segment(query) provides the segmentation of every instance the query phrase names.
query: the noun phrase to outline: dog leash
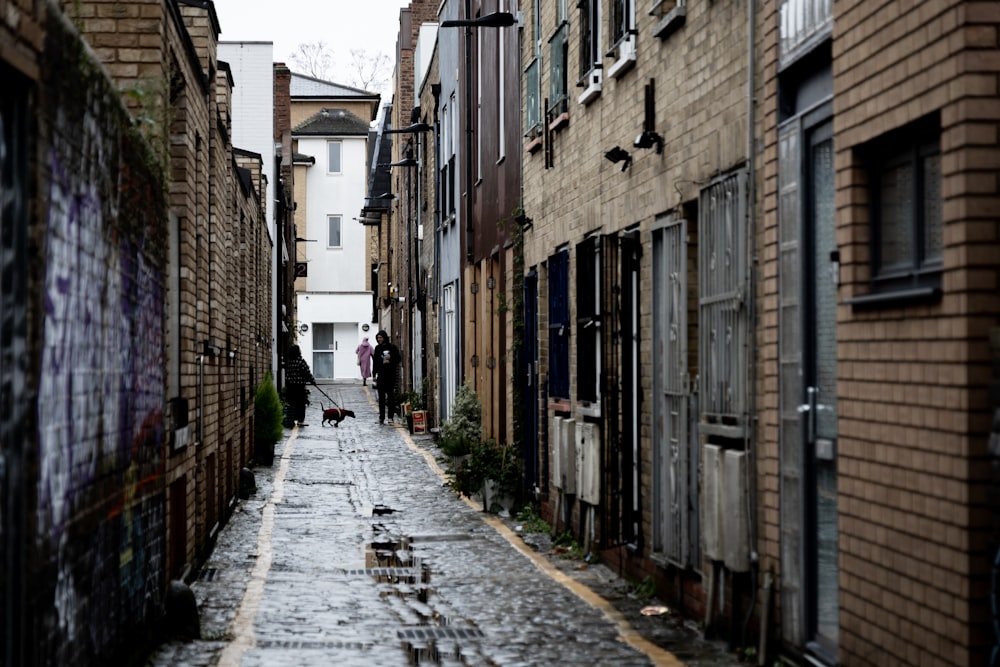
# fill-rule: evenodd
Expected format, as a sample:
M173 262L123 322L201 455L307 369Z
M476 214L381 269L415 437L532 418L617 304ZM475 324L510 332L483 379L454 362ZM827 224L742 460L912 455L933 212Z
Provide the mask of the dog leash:
M313 386L323 395L329 400L331 401L334 406L343 409L342 406L333 399L328 395L314 383Z

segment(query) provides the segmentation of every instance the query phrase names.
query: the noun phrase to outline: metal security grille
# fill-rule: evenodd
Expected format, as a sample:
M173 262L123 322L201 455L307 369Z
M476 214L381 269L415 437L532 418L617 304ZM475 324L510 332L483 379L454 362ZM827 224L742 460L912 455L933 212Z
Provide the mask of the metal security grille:
M778 163L779 311L778 318L779 340L779 448L782 463L779 483L782 585L781 589L782 629L784 636L796 642L805 640L805 612L802 602L804 580L803 563L800 547L803 543L802 508L802 454L799 407L801 400L801 319L799 283L802 277L800 251L800 127L798 122L789 122L778 130Z
M726 427L721 432L728 437L742 437L747 407L746 366L747 358L748 314L745 301L747 295L746 274L747 235L746 228L746 174L738 171L701 191L699 199L699 337L700 406L702 422Z
M685 568L690 562L690 528L688 518L689 467L688 418L689 384L688 378L687 255L687 220L670 218L663 227L653 232L654 326L655 345L654 372L654 440L653 444L654 478L654 551L660 553L670 562Z
M782 62L786 62L799 48L821 33L828 32L832 27L832 0L782 0L779 11L779 29L780 51Z

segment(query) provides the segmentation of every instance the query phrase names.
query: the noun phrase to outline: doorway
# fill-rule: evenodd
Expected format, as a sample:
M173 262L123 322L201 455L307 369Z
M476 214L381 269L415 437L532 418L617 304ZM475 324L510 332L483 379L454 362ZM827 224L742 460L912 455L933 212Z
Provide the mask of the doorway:
M837 495L836 449L837 437L836 386L837 353L836 346L836 294L838 265L835 240L833 146L832 121L828 120L808 132L806 176L807 187L803 263L803 383L799 410L804 418L803 432L806 481L805 507L807 532L806 541L809 591L808 620L813 648L833 660L836 656L839 637Z
M358 328L356 323L316 323L314 327L312 368L314 377L318 380L353 379L357 378L356 349L358 344L357 335Z
M832 107L825 103L783 124L779 129L779 287L781 446L781 531L783 635L825 664L836 664L839 644L837 446L837 415L836 392L837 363L836 298L838 259L835 241Z

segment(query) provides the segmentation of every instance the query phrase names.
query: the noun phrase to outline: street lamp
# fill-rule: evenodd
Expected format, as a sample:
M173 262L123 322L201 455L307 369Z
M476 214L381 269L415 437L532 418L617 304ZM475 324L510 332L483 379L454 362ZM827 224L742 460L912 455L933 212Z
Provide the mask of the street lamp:
M426 132L432 129L432 126L426 123L419 122L404 128L383 130L381 134L393 134L416 133L421 133Z
M472 19L460 19L446 20L440 23L440 27L444 28L451 27L489 27L493 28L508 27L515 25L517 21L516 17L512 14L507 12L494 12ZM469 13L467 5L467 14Z

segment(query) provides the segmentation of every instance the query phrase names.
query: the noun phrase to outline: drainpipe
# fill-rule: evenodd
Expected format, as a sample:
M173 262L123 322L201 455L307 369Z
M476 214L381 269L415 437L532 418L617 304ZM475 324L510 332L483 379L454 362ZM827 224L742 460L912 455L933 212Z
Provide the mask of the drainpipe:
M748 464L746 468L748 496L748 538L750 542L751 601L742 628L742 644L746 644L746 633L757 603L757 571L759 560L757 549L755 523L756 511L756 454L755 449L757 420L756 415L757 398L756 391L756 366L758 351L754 341L757 321L754 277L756 260L756 219L755 204L756 200L755 151L755 40L756 0L747 0L747 132L748 210L747 281L750 319L748 323L750 350L748 368L750 395L746 449L748 456ZM761 628L761 634L766 636L767 628Z
M204 354L197 356L197 361L199 368L198 391L198 407L199 429L199 446L204 446L204 423L205 419L204 406Z

